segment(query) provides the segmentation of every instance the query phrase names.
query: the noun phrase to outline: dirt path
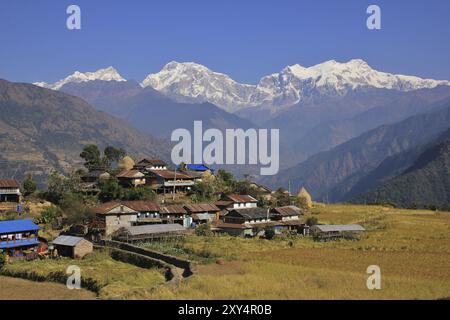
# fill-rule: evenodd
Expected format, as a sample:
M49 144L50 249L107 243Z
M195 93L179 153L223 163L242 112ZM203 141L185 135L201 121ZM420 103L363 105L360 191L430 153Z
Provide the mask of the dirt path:
M69 290L65 285L46 282L37 282L16 278L0 276L0 300L86 300L95 299L96 295L89 291L81 289L82 290Z

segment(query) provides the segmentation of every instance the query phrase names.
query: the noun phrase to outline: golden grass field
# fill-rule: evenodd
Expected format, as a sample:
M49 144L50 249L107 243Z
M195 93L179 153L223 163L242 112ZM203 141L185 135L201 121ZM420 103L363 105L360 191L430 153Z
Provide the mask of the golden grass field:
M16 278L6 277L0 276L0 300L76 300L89 300L96 299L96 295L92 292L85 290L68 290L65 285L45 282L39 283L33 281Z
M30 262L20 261L8 264L4 267L6 272L11 272L17 275L25 273L31 276L33 279L40 276L55 281L59 274L65 274L68 266L72 265L76 265L80 267L82 281L93 283L88 289L97 291L98 297L102 299L125 298L136 295L136 292L142 292L165 282L164 271L156 268L148 269L140 268L133 265L117 261L111 258L107 252L96 251L83 260L74 260L67 258L56 260L38 260ZM66 289L64 289L68 291L75 291ZM52 275L56 273L56 277Z
M19 262L6 267L15 270L48 274L54 271L61 271L69 264L79 264L84 275L95 279L103 285L99 293L99 298L154 299L436 299L450 297L450 213L416 210L402 210L379 206L325 205L317 204L312 213L322 223L361 223L367 231L360 241L343 240L332 242L314 242L311 238L289 237L272 240L235 238L227 236L205 237L189 236L182 243L161 245L157 249L192 260L197 263L197 276L174 286L158 286L165 281L161 271L143 269L113 260L105 253L97 253L88 259L75 262L69 259L54 261ZM366 270L369 265L378 265L381 269L381 290L368 290L366 286L367 275ZM148 283L156 285L150 290ZM155 249L154 243L150 248Z
M189 237L183 247L192 256L207 257L211 259L225 259L225 264L203 264L198 267L198 276L175 287L161 287L150 294L142 297L153 299L436 299L450 297L450 213L402 210L378 206L320 205L312 211L321 223L362 223L368 231L361 241L315 242L311 239L287 239L271 240L234 238L230 237ZM368 290L366 286L367 275L366 270L369 265L377 265L381 268L382 284L381 290Z

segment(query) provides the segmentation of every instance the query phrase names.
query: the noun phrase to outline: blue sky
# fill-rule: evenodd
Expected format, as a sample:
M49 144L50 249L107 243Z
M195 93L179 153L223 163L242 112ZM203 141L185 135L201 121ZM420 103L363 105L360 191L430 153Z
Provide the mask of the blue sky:
M397 0L393 1L367 0L239 0L166 0L162 1L128 0L87 0L0 0L0 78L28 82L41 81L53 82L77 70L90 72L113 64L125 78L141 81L149 73L158 71L170 60L199 62L216 71L223 72L240 82L255 83L263 76L280 70L288 65L297 63L308 66L330 59L344 61L354 58L362 58L378 70L438 79L450 79L450 0ZM366 29L366 9L370 3L380 5L382 12L382 30L374 31ZM71 4L78 4L82 11L82 29L74 31L66 29L66 7Z

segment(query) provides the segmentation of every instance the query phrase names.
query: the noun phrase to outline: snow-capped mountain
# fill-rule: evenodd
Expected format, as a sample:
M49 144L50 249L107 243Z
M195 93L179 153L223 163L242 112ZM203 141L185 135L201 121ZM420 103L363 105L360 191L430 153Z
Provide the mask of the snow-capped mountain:
M265 92L271 99L259 103L266 103L277 106L289 106L300 102L304 99L311 98L317 96L329 96L344 95L353 90L364 87L381 88L390 89L400 91L409 91L426 88L433 88L439 85L450 85L449 81L440 81L428 79L423 79L412 76L396 75L377 71L371 68L365 61L358 59L354 59L346 63L342 63L332 60L310 67L304 67L297 64L287 67L280 72L262 78L257 87L257 91Z
M238 83L225 74L215 72L202 65L191 62L177 62L173 61L165 65L161 71L148 75L141 84L142 87L150 87L178 102L200 103L209 102L229 112L233 112L250 107L262 106L271 108L272 113L282 107L287 107L316 98L343 96L355 90L362 88L382 88L400 91L410 91L427 88L432 88L442 85L450 85L450 81L443 81L417 78L413 76L397 75L378 71L371 68L365 61L357 59L342 63L332 60L309 67L304 67L297 64L286 67L280 72L263 77L257 85ZM33 84L46 88L58 90L66 84L86 82L95 80L110 81L127 81L112 66L93 72L82 73L77 71L71 75L53 84L38 82Z
M201 65L194 63L186 63L170 62L160 72L150 75L140 84L144 87L149 86L178 101L203 102L207 101L231 112L247 107L263 105L277 107L290 106L312 97L344 95L353 90L363 87L383 88L401 91L410 91L425 88L433 88L439 85L450 85L450 81L442 81L420 78L412 76L396 75L374 70L364 60L355 59L345 63L341 63L332 60L310 67L303 67L297 64L287 67L280 72L262 78L257 85L245 84L238 83L225 74L216 73Z
M49 89L58 90L66 84L71 83L78 83L98 80L105 81L126 81L117 71L114 67L107 67L109 68L100 69L94 72L87 72L83 73L78 71L75 72L71 75L53 84L49 84L45 82L37 82L32 84L39 86L47 88Z
M252 100L255 90L255 85L241 84L235 81L225 74L214 72L202 65L191 62L180 63L173 61L164 66L160 72L148 75L141 84L144 87L149 86L180 102L209 102L229 111L234 111L240 107L257 106Z

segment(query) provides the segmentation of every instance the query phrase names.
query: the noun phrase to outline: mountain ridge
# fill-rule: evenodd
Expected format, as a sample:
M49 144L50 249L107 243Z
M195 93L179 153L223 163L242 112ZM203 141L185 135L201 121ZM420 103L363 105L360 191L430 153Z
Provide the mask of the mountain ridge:
M374 70L364 61L360 59L353 59L343 63L331 60L308 67L304 67L298 64L287 66L279 72L262 77L257 84L248 84L240 83L223 73L215 72L204 66L193 62L180 62L172 61L166 64L158 73L149 73L140 84L144 87L150 87L179 102L200 103L209 102L229 112L233 112L248 107L266 107L279 108L288 107L312 99L318 96L335 96L344 95L354 90L366 87L390 89L400 91L410 91L425 88L432 88L442 85L449 86L450 82L445 80L422 79L414 76L398 75ZM48 84L44 82L37 82L34 84L57 90L69 82L80 82L92 80L102 80L101 73L107 81L125 81L113 67L93 72L82 73L78 72L53 84Z
M2 115L0 119L0 143L2 150L0 161L4 177L13 177L23 179L26 173L31 172L41 182L51 170L55 169L68 174L71 170L82 166L82 160L79 155L85 145L93 143L103 148L109 145L124 148L131 155L137 158L142 157L156 157L170 160L170 146L164 142L138 131L125 121L114 117L104 112L98 111L80 98L61 92L38 87L30 84L9 82L5 80L0 80L0 111Z

